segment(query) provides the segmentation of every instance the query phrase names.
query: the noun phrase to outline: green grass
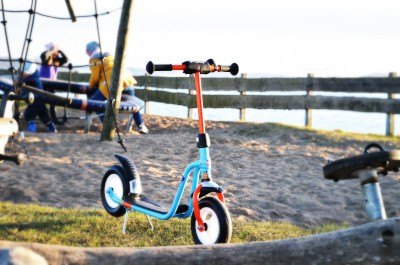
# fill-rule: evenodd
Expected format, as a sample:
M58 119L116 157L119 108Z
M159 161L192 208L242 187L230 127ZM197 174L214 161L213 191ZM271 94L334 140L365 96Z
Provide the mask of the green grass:
M190 219L171 219L166 221L152 220L155 230L151 231L145 215L137 213L129 215L126 235L122 234L123 218L115 218L111 216L104 210L97 209L93 210L63 209L27 204L17 204L2 202L0 206L0 240L32 242L87 247L138 247L184 245L193 245L190 227ZM241 243L259 241L267 241L299 237L343 229L345 225L328 224L320 227L304 228L285 223L263 222L246 222L233 220L233 234L231 243Z
M309 128L302 126L298 126L278 123L248 123L249 126L243 129L238 130L237 132L239 135L252 136L268 136L268 133L273 134L278 134L297 135L303 133L308 133L303 135L303 137L312 138L320 138L332 142L343 142L347 140L361 141L376 142L383 142L400 143L400 136L388 136L373 134L366 134L349 132L345 132L338 130L330 131L332 130L325 130L319 129ZM252 124L256 124L258 126L251 126Z

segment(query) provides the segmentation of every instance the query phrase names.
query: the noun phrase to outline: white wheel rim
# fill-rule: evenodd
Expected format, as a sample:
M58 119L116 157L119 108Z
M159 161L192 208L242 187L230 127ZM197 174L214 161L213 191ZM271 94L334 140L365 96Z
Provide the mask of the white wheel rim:
M109 188L112 188L114 193L118 198L122 198L123 196L123 184L120 178L117 174L113 174L109 175L106 181L104 189L105 197L107 204L112 208L116 208L120 206L119 204L114 202L111 198L108 192Z
M216 243L219 237L220 233L220 224L218 218L218 217L213 209L208 207L203 207L200 211L200 215L203 221L206 225L207 229L202 232L199 231L199 229L196 229L196 233L199 240L203 245L207 245L214 244ZM198 227L198 223L196 220L196 227Z

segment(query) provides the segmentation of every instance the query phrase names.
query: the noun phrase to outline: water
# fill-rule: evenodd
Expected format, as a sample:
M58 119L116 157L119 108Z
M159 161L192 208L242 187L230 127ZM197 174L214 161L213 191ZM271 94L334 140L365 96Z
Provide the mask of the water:
M384 113L372 113L336 110L312 110L313 120L311 128L329 130L338 130L346 132L369 134L386 135L386 123L387 115ZM267 109L263 110L247 108L246 111L246 121L251 122L269 122L300 126L305 126L305 110L281 110ZM155 102L150 102L150 114L167 116L183 118L187 118L188 112L187 107ZM216 109L208 108L204 110L204 117L207 120L220 121L239 121L240 109ZM356 93L314 92L315 95L334 97L352 97L375 98L387 98L387 94L383 93ZM305 95L304 91L296 92L291 92L273 91L271 92L247 92L248 95ZM205 91L204 94L220 94L239 95L239 92L233 91ZM395 115L395 135L400 135L400 115ZM184 89L161 89L164 91L183 93L189 93ZM194 112L194 119L198 118L197 109Z
M357 133L385 135L386 131L386 114L382 113L371 113L347 111L327 110L313 110L313 122L312 127L316 129L333 130L338 130L346 132L353 132ZM246 121L253 122L269 122L300 126L304 126L305 122L305 110L276 110L268 109L264 110L254 109L246 109ZM183 118L187 118L188 112L188 107L154 102L150 102L149 114ZM204 109L204 117L206 120L221 121L239 121L239 109ZM395 115L395 134L400 135L400 120L399 115ZM194 112L194 118L197 119L197 108Z

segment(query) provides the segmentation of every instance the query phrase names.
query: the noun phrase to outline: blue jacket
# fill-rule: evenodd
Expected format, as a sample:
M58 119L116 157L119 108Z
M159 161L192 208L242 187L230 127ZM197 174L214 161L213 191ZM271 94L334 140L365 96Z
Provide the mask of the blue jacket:
M23 77L22 82L29 86L31 86L37 88L41 90L43 90L43 86L41 81L40 78L39 72L37 69L34 73L26 77Z

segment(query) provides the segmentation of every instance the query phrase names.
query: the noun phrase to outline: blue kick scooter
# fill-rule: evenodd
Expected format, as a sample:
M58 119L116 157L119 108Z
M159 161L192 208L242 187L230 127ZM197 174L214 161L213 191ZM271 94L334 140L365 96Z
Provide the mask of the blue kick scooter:
M237 74L239 70L238 64L234 63L229 66L216 65L212 59L205 62L185 62L180 65L163 64L159 65L149 62L145 68L150 75L155 71L182 71L186 74L193 74L195 82L199 132L196 140L200 158L198 161L189 164L184 171L177 191L171 206L166 207L151 199L143 193L139 173L133 162L127 157L120 155L115 155L121 164L116 164L108 168L101 183L101 198L103 206L110 215L121 218L125 213L125 218L123 230L125 231L128 211L144 213L152 226L149 216L162 220L173 218L186 218L191 217L191 231L195 244L206 244L227 243L231 240L232 230L231 218L225 203L222 188L212 181L211 166L211 159L209 153L210 140L205 128L205 123L203 117L203 103L201 79L200 75L215 72L229 72L233 75ZM181 204L181 198L188 180L192 172L191 195L187 204Z

